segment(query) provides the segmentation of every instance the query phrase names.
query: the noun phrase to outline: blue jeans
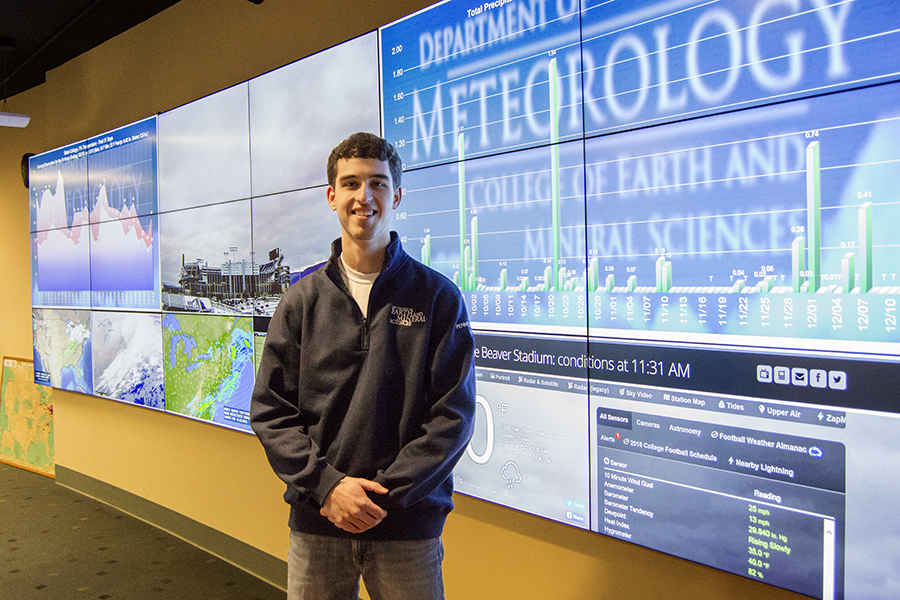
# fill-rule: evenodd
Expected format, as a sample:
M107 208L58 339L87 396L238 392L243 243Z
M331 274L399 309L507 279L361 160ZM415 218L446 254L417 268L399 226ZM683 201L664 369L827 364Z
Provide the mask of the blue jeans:
M441 539L402 541L369 541L313 535L291 530L288 564L288 600L357 600L361 576L372 600L444 600L441 566L443 551Z

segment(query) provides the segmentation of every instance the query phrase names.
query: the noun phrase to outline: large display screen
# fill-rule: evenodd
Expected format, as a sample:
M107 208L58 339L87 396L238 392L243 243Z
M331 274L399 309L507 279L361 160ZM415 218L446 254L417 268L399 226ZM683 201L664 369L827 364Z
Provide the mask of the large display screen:
M383 130L404 158L406 195L395 224L410 253L455 281L464 294L477 335L478 403L476 435L455 474L458 491L819 598L890 598L900 591L885 575L893 571L897 553L878 551L895 546L900 533L891 499L898 491L895 440L900 431L894 388L898 378L896 212L900 91L897 66L899 7L879 2L443 2L381 30Z
M355 130L379 131L397 147L404 161L403 196L394 225L408 253L453 280L464 296L476 337L477 399L475 434L454 475L459 492L818 598L895 598L900 526L893 498L900 496L899 337L897 327L900 190L900 5L874 0L581 1L447 0L354 40L164 114L31 158L32 289L36 380L46 384L167 411L248 432L249 396L269 318L285 289L323 261L340 228L325 200L325 162L330 148Z

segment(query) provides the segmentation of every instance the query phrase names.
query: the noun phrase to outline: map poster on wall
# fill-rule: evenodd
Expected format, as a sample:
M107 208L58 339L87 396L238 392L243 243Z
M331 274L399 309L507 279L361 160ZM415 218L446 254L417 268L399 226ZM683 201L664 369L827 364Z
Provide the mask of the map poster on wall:
M0 382L0 461L48 476L55 476L52 388L36 384L34 380L34 364L30 361L4 357Z

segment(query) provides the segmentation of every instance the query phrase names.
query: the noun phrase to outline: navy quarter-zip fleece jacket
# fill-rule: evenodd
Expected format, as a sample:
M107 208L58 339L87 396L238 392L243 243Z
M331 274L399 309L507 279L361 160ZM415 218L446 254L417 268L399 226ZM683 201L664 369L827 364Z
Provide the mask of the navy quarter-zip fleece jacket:
M415 261L403 250L396 233L392 232L383 269L371 287L367 320L344 284L338 263L341 250L340 239L334 241L328 263L287 289L271 320L251 402L251 426L258 437L276 474L287 484L285 499L291 506L289 527L300 532L360 539L395 540L427 539L439 536L452 505L452 470L472 436L475 406L474 343L463 298L457 287L440 273ZM326 496L344 475L374 480L390 490L387 495L369 494L388 514L378 526L357 535L342 531L318 513Z

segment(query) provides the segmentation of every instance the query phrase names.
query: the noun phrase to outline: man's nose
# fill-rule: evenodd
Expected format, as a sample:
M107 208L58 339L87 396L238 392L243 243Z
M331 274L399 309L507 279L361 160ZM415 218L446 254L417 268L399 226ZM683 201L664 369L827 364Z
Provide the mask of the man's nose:
M362 202L368 201L372 196L372 191L368 183L365 183L359 187L356 192L356 199Z

